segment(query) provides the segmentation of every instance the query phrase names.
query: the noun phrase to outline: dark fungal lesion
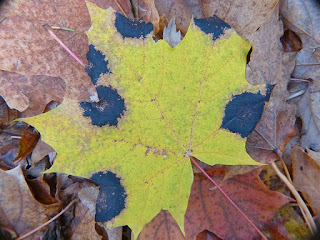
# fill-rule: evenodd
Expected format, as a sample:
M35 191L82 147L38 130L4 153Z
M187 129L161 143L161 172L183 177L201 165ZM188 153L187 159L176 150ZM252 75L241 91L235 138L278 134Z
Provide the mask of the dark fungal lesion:
M267 88L266 95L261 94L260 92L256 93L251 93L247 92L237 95L233 96L232 100L226 105L225 110L225 114L220 128L226 129L234 133L238 133L243 138L248 136L254 129L256 125L260 119L262 115L265 103L269 101L270 96L273 86L268 84Z
M119 13L115 13L116 17L115 22L115 28L116 26L118 32L122 35L123 38L145 38L149 33L153 31L153 27L152 23L146 23L141 19L143 18L137 19L131 19L127 18L121 14Z
M224 34L225 30L230 29L231 29L231 27L217 16L214 16L212 17L200 19L195 18L194 21L195 25L199 27L204 33L213 35L212 36L212 40L214 41Z
M89 50L87 54L88 63L85 70L90 77L93 84L96 85L99 78L101 74L111 73L110 69L108 67L108 60L105 59L105 55L103 55L100 51L96 49L94 45L90 44L89 46Z
M126 199L127 195L119 177L114 173L110 171L100 171L92 175L90 179L100 187L99 193L96 204L96 209L95 222L106 222L117 216L125 209L126 205Z
M101 127L107 125L116 127L118 125L118 121L124 114L126 109L124 100L119 94L116 89L109 87L103 86L99 86L95 89L97 89L99 100L99 102L81 102L80 105L84 110L83 115L86 117L90 117L92 121L92 124Z

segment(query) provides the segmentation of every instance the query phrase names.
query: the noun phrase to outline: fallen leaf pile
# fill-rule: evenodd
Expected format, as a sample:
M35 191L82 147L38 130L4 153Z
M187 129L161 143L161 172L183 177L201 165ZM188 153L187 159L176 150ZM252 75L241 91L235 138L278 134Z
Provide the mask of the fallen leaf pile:
M320 202L319 175L320 167L319 88L320 4L315 0L220 1L206 0L110 0L34 1L4 0L0 6L0 239L161 239L245 239L307 239L316 234L316 225L319 221Z

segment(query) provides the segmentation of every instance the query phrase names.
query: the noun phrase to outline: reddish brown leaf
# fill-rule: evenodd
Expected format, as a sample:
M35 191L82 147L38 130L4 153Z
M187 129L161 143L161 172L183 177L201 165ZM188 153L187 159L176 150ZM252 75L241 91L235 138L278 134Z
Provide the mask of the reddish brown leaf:
M61 78L39 75L26 76L17 73L13 73L5 71L0 71L0 80L1 84L0 95L5 98L10 108L14 108L22 112L24 111L27 116L32 116L43 113L47 104L53 101L60 103L63 101L63 97L65 92L65 82Z
M18 161L21 160L29 155L33 150L37 143L40 138L40 135L41 134L24 130L23 129L23 134L20 140L19 145L19 151L18 155L14 160L14 161Z
M195 178L193 183L185 220L185 225L186 239L194 239L201 231L208 230L223 239L253 239L259 235L255 230L223 196L212 184L207 178L200 174L195 174ZM258 177L260 170L258 169L244 175L234 177L224 181L221 187L228 195L260 229L266 228L272 218L281 206L287 203L291 199L282 194L269 190L266 187ZM153 237L163 236L161 239L184 239L176 237L181 233L176 223L174 223L171 217L168 213L163 212L156 217L147 225L139 236L139 239L149 239ZM224 168L213 168L207 172L219 183L223 178L225 173Z
M47 24L55 26L66 27L77 30L75 32L58 30L54 30L60 39L84 62L86 62L86 54L88 50L88 43L86 35L83 33L89 28L91 23L85 1L81 0L63 1L54 2L45 0L35 3L26 1L11 1L7 0L2 5L0 12L0 19L2 19L0 31L1 44L0 53L0 70L16 73L29 80L37 75L43 76L41 78L49 77L48 81L53 78L64 80L67 86L65 93L73 98L85 101L89 101L91 96L96 96L96 91L83 67L77 62L51 37L43 25ZM1 77L0 82L2 87L6 82L6 89L2 89L1 95L6 92L4 98L12 108L16 108L22 111L28 108L30 104L36 108L38 100L33 104L27 95L31 92L25 87L20 86L20 94L17 90L18 83ZM44 86L40 84L41 88L33 97L38 99L40 94L41 98L46 98L42 95L51 94L52 83L49 83L45 92L40 91ZM32 109L38 113L44 110L43 104L39 104L39 109ZM10 92L15 93L13 101L9 95Z
M173 218L168 211L163 210L150 222L145 226L143 230L139 235L138 240L146 240L150 239L159 240L183 240L185 239L179 227Z
M309 204L315 215L318 216L320 209L320 184L319 186L320 178L320 165L312 158L308 154L303 151L303 149L297 146L294 146L292 152L293 176L293 180L295 188L300 191L305 199Z
M110 7L125 16L132 19L134 18L132 8L130 1L131 0L88 0L101 8L106 9Z

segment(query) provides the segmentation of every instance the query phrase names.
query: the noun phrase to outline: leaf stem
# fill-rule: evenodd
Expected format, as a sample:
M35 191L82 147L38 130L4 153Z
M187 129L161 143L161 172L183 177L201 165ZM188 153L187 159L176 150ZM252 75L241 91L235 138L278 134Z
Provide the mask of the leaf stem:
M67 205L65 209L64 209L54 217L38 227L31 231L27 233L22 236L18 237L16 240L21 240L33 234L38 231L42 228L49 224L53 221L59 217L69 209L77 200L78 199L75 199L73 200Z
M317 232L317 228L313 218L308 208L298 192L297 191L290 180L289 181L283 173L281 173L281 172L275 163L276 162L271 162L270 164L280 179L283 181L290 191L295 198L299 206L302 211L308 226L313 235Z
M53 32L48 25L43 25L43 26L49 33L63 48L78 62L84 67L85 67L85 65L71 50L56 36Z
M190 159L193 164L207 177L209 181L211 181L219 190L226 199L234 206L247 221L249 224L253 226L253 227L259 234L264 240L268 240L267 238L258 228L245 214L231 199L224 191L201 167L195 160L191 155L190 158Z

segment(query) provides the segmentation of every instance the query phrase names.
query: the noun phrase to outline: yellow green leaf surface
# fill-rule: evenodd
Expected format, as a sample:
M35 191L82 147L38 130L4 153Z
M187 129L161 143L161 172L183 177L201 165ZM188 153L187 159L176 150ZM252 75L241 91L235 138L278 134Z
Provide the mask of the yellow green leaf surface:
M245 78L246 56L251 46L231 29L227 30L223 36L213 42L211 36L204 33L192 22L182 42L172 49L163 39L155 43L150 34L143 38L124 38L115 27L115 13L112 9L103 10L88 2L92 22L92 26L87 33L90 43L107 57L111 73L100 77L97 84L114 89L124 99L125 109L116 126L107 125L103 126L92 125L90 117L83 116L84 111L76 100L65 98L63 103L53 111L24 120L39 130L43 140L52 146L58 154L50 172L60 172L89 178L96 172L111 171L120 178L126 194L125 209L116 217L106 224L110 227L128 225L137 237L144 225L163 209L168 209L183 231L185 214L193 178L193 173L189 157L191 155L208 164L249 165L259 164L250 158L245 149L245 139L239 135L221 127L226 105L235 95L245 92L257 92L257 87L250 86Z

